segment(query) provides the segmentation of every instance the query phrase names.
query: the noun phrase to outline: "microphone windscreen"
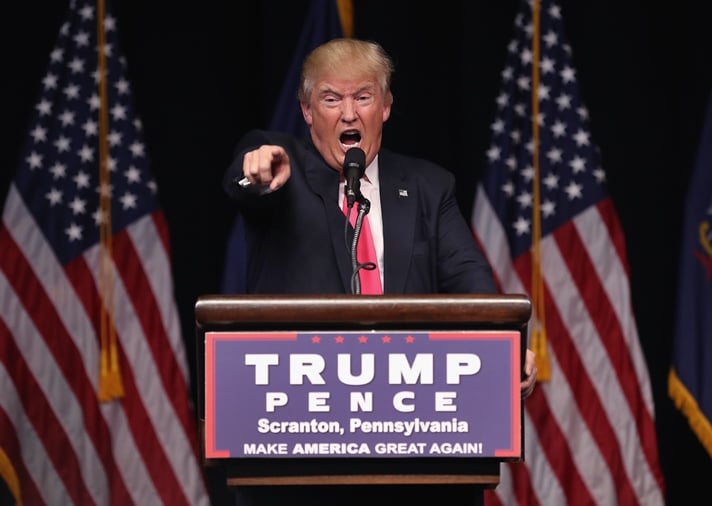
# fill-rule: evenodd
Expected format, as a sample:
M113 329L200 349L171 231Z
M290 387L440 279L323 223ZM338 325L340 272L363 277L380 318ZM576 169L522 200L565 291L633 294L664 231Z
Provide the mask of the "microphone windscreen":
M364 173L365 169L365 152L361 149L357 147L353 147L348 150L345 154L344 164L344 168L357 168L359 173L359 177Z

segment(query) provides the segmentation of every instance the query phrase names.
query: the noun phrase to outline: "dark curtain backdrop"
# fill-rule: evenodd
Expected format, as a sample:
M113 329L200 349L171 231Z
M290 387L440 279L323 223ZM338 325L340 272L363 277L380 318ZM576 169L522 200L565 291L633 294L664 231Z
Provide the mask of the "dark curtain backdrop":
M709 497L705 478L712 476L712 462L668 398L666 390L673 327L678 260L684 202L708 95L712 87L712 49L707 29L712 9L704 2L683 1L663 4L640 1L603 0L595 2L562 0L562 10L584 100L590 111L594 141L600 146L611 193L626 233L635 313L655 396L659 445L670 505L683 504L687 497ZM200 2L162 1L118 2L115 9L139 115L144 121L147 146L171 233L176 293L190 357L194 362L193 306L197 296L220 291L225 243L234 213L219 184L235 142L248 128L266 126L296 44L308 1L251 0L233 1L204 0ZM354 0L356 36L380 41L395 59L393 114L385 129L385 146L434 160L454 172L458 179L458 195L464 213L469 217L475 185L484 166L500 73L518 4L517 0L429 2ZM39 84L68 1L29 0L5 3L0 10L1 92L0 196L3 200L15 171Z

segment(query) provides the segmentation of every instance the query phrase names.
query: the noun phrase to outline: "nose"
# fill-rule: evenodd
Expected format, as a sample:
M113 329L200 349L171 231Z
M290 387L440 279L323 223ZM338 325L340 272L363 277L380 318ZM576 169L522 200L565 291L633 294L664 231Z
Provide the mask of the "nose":
M357 117L357 112L356 103L353 98L348 97L342 101L342 120L348 122L354 121Z

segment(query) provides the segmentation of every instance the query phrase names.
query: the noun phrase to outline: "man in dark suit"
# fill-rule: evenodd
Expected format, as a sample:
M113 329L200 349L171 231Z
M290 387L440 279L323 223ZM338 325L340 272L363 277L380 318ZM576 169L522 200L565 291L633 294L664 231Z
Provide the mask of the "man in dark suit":
M344 236L345 217L340 207L344 184L342 170L346 150L357 146L365 152L366 179L361 185L372 189L370 220L371 228L381 232L382 242L376 241L384 293L493 293L497 291L489 265L477 246L456 202L454 177L450 172L428 161L400 155L381 148L383 123L389 118L393 98L390 90L391 60L377 44L343 38L320 47L306 59L299 95L302 111L311 133L311 139L304 141L273 132L252 131L239 142L236 159L225 175L224 188L238 203L246 223L248 248L247 289L248 293L349 293L351 270L349 243Z
M257 130L250 132L240 140L235 157L223 180L224 189L236 202L245 224L247 244L246 286L251 294L325 294L352 293L353 266L350 247L354 231L347 223L342 207L346 181L342 174L347 151L356 147L363 151L365 172L359 188L371 205L368 218L375 248L374 266L378 269L383 294L496 293L497 289L489 264L477 245L456 201L454 176L445 169L427 161L394 153L381 148L383 125L389 118L393 101L390 84L393 67L391 59L378 44L354 39L335 39L315 49L304 61L298 96L304 119L310 130L310 138L304 141L285 134ZM523 397L527 397L535 385L536 373L532 352L528 350L525 368L526 378L521 385Z
M328 165L311 141L302 142L285 135L271 132L253 131L243 138L238 149L247 152L257 146L270 157L275 152L280 162L288 160L291 177L275 191L262 195L236 183L248 174L250 169L243 170L244 157L239 155L226 176L226 189L240 204L247 230L249 258L246 275L248 293L349 293L352 270L349 252L350 239L344 237L345 216L338 204L341 168ZM367 155L368 175L374 163L378 163L378 186L380 200L372 199L370 217L373 230L374 206L379 204L382 218L382 260L378 263L383 275L383 292L389 294L474 293L497 293L489 265L476 245L456 202L454 176L444 169L424 160L406 157L374 146ZM343 127L363 131L352 122L344 122Z

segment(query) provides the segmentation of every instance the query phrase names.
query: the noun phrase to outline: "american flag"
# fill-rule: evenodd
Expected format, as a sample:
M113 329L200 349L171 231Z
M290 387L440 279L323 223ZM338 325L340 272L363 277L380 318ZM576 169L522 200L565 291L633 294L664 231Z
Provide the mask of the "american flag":
M491 144L486 153L487 168L477 188L471 223L475 235L486 253L504 293L530 293L535 308L530 330L543 329L545 348L537 354L550 365L550 379L541 382L525 403L525 462L503 465L500 485L487 496L487 504L554 505L574 504L664 505L664 483L658 459L653 402L647 366L641 350L632 305L624 237L613 203L608 195L599 153L590 134L588 112L581 100L571 49L566 41L561 9L554 1L542 0L537 16L531 16L538 2L522 1L502 77L501 92L497 97ZM535 212L540 213L540 238L538 253L543 290L534 290L537 258ZM532 106L532 89L536 91L538 114ZM533 45L533 33L540 33L539 44ZM532 73L534 60L538 63L538 72ZM536 114L537 129L531 122ZM538 136L538 151L533 141Z
M29 505L209 504L198 454L198 434L190 396L188 367L174 298L167 226L156 197L156 184L149 170L149 162L119 47L116 20L101 1L72 0L44 76L17 173L6 198L0 230L0 474L18 503ZM100 393L109 372L113 370L113 389ZM104 176L100 172L100 156L107 151ZM106 68L106 88L101 87L101 69ZM113 343L117 361L112 365L110 355Z

